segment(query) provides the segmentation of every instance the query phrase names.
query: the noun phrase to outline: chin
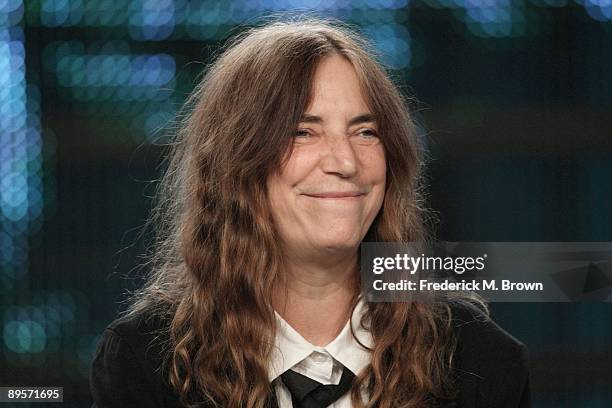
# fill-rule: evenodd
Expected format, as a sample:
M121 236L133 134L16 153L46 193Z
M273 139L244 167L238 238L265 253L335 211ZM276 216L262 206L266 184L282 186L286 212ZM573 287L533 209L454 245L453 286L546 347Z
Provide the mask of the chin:
M320 241L321 245L326 248L332 250L343 250L352 249L358 247L361 242L361 238L356 234L348 234L346 235L338 235L322 237Z

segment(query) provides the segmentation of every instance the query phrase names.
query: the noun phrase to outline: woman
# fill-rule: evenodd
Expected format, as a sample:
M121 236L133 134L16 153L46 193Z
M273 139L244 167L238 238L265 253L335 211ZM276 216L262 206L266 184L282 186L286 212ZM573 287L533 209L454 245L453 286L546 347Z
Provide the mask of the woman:
M249 31L236 38L212 66L188 101L190 109L179 134L159 194L160 202L152 222L161 229L150 281L135 297L127 312L106 329L91 369L92 391L96 406L309 407L418 407L423 406L502 407L529 406L529 394L525 347L493 323L466 298L434 303L366 303L359 294L359 246L362 241L406 242L424 239L418 179L420 163L415 132L401 95L372 56L363 40L347 29L320 21L278 22Z

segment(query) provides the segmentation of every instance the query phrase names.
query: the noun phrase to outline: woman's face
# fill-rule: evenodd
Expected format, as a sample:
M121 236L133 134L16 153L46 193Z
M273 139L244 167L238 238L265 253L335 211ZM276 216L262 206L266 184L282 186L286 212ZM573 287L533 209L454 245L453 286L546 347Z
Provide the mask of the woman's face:
M306 110L295 134L292 153L278 173L268 177L267 186L273 218L285 249L293 256L322 251L340 251L357 248L381 207L385 192L386 164L383 146L378 137L376 124L361 94L358 78L351 63L337 54L323 59L316 71L314 79L313 100Z

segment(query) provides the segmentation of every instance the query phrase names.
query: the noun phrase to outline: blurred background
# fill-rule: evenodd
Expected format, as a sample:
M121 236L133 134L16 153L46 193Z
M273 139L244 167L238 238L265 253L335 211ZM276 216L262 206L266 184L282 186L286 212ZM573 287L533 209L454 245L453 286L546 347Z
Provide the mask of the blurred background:
M64 386L64 407L90 406L87 370L103 329L115 317L126 290L138 286L143 240L136 240L149 210L173 117L223 40L271 13L293 10L316 10L315 15L334 17L354 25L374 43L402 90L415 98L412 106L428 148L429 203L440 219L435 232L439 239L454 241L612 241L612 0L325 0L248 0L229 2L173 0L0 0L0 386ZM502 326L530 347L534 407L612 407L612 307L611 303L492 304L493 313Z

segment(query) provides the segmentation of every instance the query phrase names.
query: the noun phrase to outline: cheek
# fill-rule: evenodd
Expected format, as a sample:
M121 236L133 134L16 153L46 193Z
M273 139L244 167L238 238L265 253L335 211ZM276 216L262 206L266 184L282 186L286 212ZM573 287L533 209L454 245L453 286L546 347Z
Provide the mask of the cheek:
M276 177L278 180L279 184L286 188L293 188L308 176L314 166L316 166L317 157L316 152L314 152L306 146L295 146L289 158L285 161L283 166L278 173Z
M386 189L386 180L387 168L385 155L382 146L376 146L381 148L379 148L368 151L362 162L364 171L364 181L372 186L372 198L369 211L374 213L373 215L377 214L382 206Z
M379 145L374 148L362 152L361 162L364 176L364 181L366 181L377 187L384 187L386 180L386 173L387 169L384 151L381 145Z
M272 217L275 222L282 220L287 211L286 207L287 201L287 192L291 190L287 185L282 173L278 172L270 175L267 181L267 191L269 206Z
M268 178L267 187L271 210L275 217L285 217L292 213L295 199L296 188L307 175L309 163L308 158L296 151L296 148L290 158L285 161L283 167Z

